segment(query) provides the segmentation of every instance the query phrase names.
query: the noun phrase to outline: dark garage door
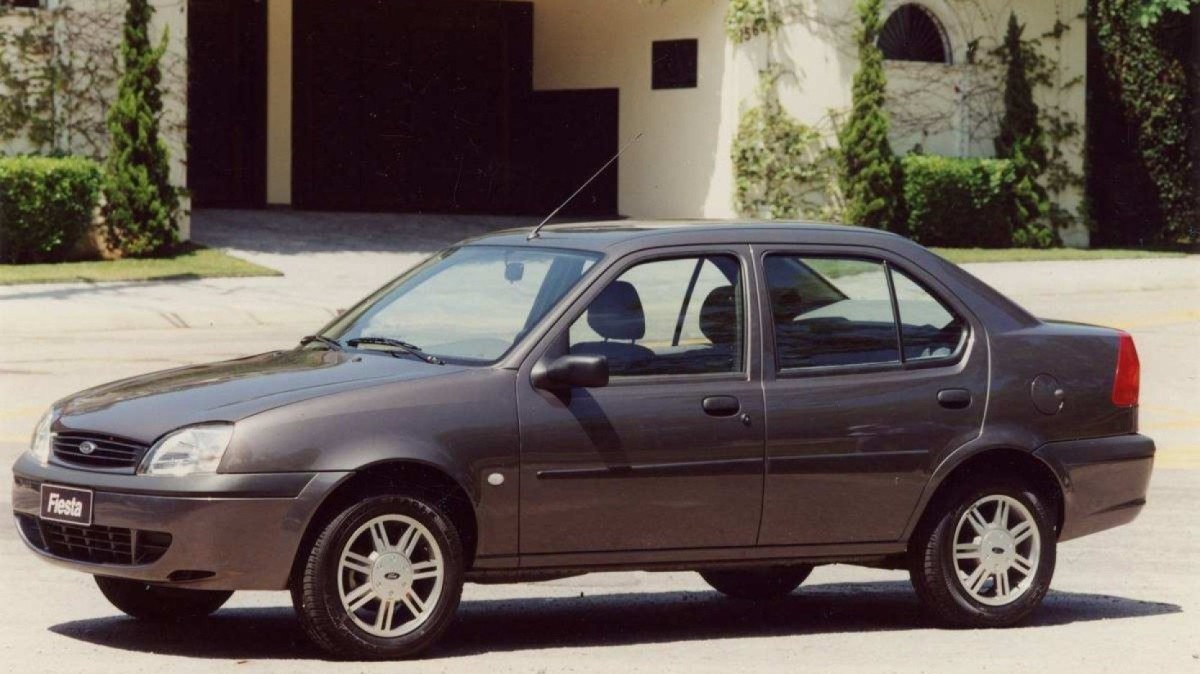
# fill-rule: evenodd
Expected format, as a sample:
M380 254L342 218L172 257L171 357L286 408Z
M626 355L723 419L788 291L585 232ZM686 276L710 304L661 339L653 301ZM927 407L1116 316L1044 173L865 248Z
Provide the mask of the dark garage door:
M260 207L265 203L266 113L266 3L241 0L190 0L188 7L188 143L187 180L194 207Z
M294 206L315 209L458 212L532 212L545 202L528 198L540 173L565 170L563 163L591 162L594 156L577 157L554 147L532 158L520 146L530 124L558 122L531 118L548 107L532 97L532 4L521 2L471 2L452 0L342 0L297 0L295 5L294 134ZM594 133L597 122L615 140L615 108L611 116L581 115L580 130ZM592 210L616 211L615 183L611 195L589 201ZM597 157L610 150L593 143ZM591 164L597 168L607 156Z

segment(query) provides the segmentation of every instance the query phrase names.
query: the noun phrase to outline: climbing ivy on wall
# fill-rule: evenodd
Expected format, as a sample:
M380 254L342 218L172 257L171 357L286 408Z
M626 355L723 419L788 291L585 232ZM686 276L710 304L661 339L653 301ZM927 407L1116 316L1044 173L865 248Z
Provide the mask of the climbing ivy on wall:
M43 9L15 8L0 4L0 145L22 140L31 152L46 154L79 154L103 160L109 144L105 113L113 99L120 70L119 53L125 0L91 0L83 10L66 1ZM166 53L162 63L164 87L181 92L187 65L174 53ZM181 107L168 109L162 121L163 135L182 139L186 126L185 114ZM182 3L176 11L184 11Z
M1138 25L1145 28L1155 25L1159 21L1167 14L1172 12L1186 14L1195 6L1200 6L1200 0L1143 0L1137 14Z
M23 137L34 149L51 146L55 137L54 96L61 76L57 67L47 67L47 63L53 63L57 49L51 23L43 12L10 8L0 5L0 21L6 22L0 29L0 143Z
M816 128L799 122L787 113L779 99L776 82L787 73L776 65L761 72L758 90L759 103L744 111L733 141L732 154L735 178L735 206L738 212L750 217L773 219L782 218L815 218L834 219L840 211L840 196L837 186L837 151L824 140L829 136Z
M762 35L767 41L768 62L760 71L756 103L743 109L731 151L735 185L734 201L736 210L745 216L770 219L799 217L836 219L841 210L836 178L836 150L825 141L830 135L812 126L801 123L788 113L779 98L779 83L792 74L790 70L772 60L775 32L783 24L779 5L773 0L731 0L726 18L726 31L731 41L738 45Z
M735 44L745 43L759 35L773 33L782 23L781 15L772 0L730 0L729 7L726 14L726 33Z
M1189 133L1197 132L1190 127L1187 73L1184 64L1162 32L1160 22L1145 19L1138 4L1121 0L1090 0L1089 5L1105 72L1115 87L1121 109L1136 131L1136 151L1154 187L1164 222L1156 230L1141 232L1138 223L1121 224L1135 234L1166 243L1196 240L1200 235L1200 208L1195 180L1196 171L1188 154ZM1182 10L1188 9L1188 2L1178 2Z

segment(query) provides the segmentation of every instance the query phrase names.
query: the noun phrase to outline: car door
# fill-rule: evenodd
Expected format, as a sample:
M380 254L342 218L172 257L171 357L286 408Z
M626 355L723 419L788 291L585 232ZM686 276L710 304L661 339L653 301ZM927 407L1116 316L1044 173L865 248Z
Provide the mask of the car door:
M755 371L760 340L752 309L756 304L748 246L725 246L645 252L617 262L578 300L527 360L517 380L521 444L520 550L523 558L540 554L652 550L754 545L761 513L764 446L762 389ZM568 353L604 355L608 361L611 381L604 387L555 392L534 388L529 381L532 366Z
M980 323L932 277L899 258L869 249L848 252L846 247L819 248L766 250L758 259L767 336L763 367L767 424L767 465L761 545L790 545L895 541L900 537L938 459L979 435L988 387L987 343Z

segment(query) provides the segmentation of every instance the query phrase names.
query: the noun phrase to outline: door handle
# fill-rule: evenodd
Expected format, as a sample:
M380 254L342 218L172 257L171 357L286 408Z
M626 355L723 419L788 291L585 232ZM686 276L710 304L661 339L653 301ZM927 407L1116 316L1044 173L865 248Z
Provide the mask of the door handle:
M970 406L972 400L972 396L969 390L958 388L940 390L937 395L937 399L940 405L949 409L964 409Z
M710 396L703 399L702 406L704 412L712 416L723 417L732 416L738 413L741 408L739 400L735 397L731 396Z

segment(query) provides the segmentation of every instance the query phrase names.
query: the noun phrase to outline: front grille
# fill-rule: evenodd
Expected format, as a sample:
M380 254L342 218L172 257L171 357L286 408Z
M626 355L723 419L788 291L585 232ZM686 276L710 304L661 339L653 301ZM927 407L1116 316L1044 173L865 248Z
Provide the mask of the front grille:
M129 440L112 436L86 433L64 432L54 435L53 449L55 457L63 462L80 466L105 469L127 469L136 467L147 449L146 445ZM83 452L80 448L84 442L89 442L93 447L90 453Z
M56 557L76 561L90 563L124 565L137 565L153 563L163 556L171 544L171 535L166 533L96 525L80 526L37 519L30 515L20 514L18 518L22 531L31 544Z

